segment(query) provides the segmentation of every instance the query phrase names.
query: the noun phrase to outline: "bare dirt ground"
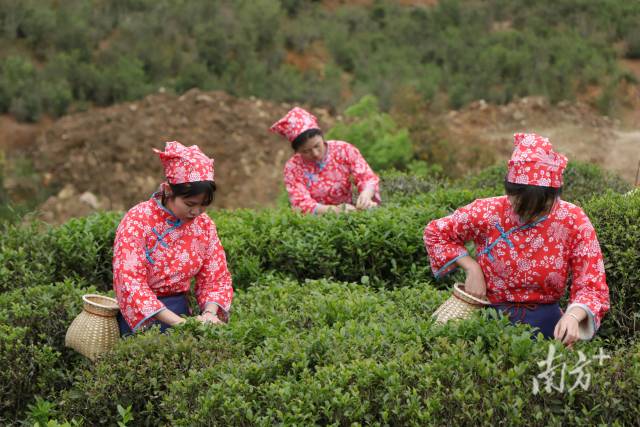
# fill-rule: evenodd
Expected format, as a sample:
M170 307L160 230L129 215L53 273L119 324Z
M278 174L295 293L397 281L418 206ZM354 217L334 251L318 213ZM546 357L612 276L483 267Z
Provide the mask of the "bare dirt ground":
M221 92L203 92L192 90L181 96L158 93L139 101L68 115L54 122L48 120L36 125L19 124L7 117L0 117L0 146L10 161L14 152L30 158L42 184L55 194L40 207L42 219L55 223L100 210L124 210L148 197L162 180L162 168L151 148L163 148L165 141L178 140L187 145L196 144L215 159L216 180L218 184L215 206L221 208L253 208L274 206L282 188L282 167L292 153L288 142L268 131L269 126L293 106L254 99L239 99ZM619 115L626 120L603 117L585 102L551 104L542 97L527 97L499 107L478 100L463 109L424 119L439 123L464 167L474 168L474 148L479 152L490 152L495 160L506 161L512 149L512 133L521 131L536 132L549 137L556 148L570 158L594 163L619 174L630 183L634 182L640 156L640 124L628 118L637 112L632 108ZM327 131L337 120L323 109L313 109Z
M593 163L616 173L630 183L634 183L640 157L640 123L623 125L620 120L599 115L592 107L582 102L571 103L563 102L553 106L541 97L527 97L503 106L493 106L480 101L471 104L463 110L450 112L447 116L447 127L452 138L462 141L468 141L472 144L490 146L499 158L507 159L512 149L512 137L514 132L535 132L549 138L557 150L565 154L570 159Z
M52 222L60 222L72 217L84 215L96 210L125 210L136 203L149 197L163 179L161 164L151 148L163 149L165 141L177 140L186 145L196 144L215 159L215 173L219 191L216 195L215 207L225 208L273 206L282 187L282 169L291 152L289 142L267 131L271 124L285 113L292 105L276 104L256 99L239 99L221 92L203 92L192 90L180 96L161 93L151 95L142 100L65 116L44 130L28 148L28 154L43 184L56 191L54 195L41 206L42 219ZM323 109L314 109L324 127L334 123Z

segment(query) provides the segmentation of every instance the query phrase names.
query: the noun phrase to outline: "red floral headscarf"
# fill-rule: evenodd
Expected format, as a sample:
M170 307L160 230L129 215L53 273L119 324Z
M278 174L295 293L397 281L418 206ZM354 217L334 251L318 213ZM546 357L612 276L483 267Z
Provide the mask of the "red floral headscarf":
M292 142L302 133L310 129L319 129L319 125L315 116L300 107L293 107L286 115L271 126L270 130L283 136Z
M538 135L534 133L516 133L514 136L514 143L515 147L511 158L508 165L508 170L507 181L513 183L558 188L563 185L563 172L567 164L567 158L563 155L553 151L553 147L547 138Z
M165 151L163 152L154 148L154 152L158 154L162 162L167 180L170 184L178 184L201 181L214 181L214 160L208 157L201 151L197 145L187 147L176 141L166 142Z

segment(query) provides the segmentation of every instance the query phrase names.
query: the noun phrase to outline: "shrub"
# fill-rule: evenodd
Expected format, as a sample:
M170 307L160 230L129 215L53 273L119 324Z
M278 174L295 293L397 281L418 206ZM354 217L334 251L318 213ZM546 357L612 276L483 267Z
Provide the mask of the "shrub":
M102 105L108 105L117 102L127 101L137 99L148 93L149 87L142 62L136 58L124 56L120 56L112 64L111 62L100 68L99 79L97 83L96 94L96 101Z
M0 362L4 368L0 372L0 422L4 425L11 424L19 419L28 402L30 402L34 395L49 395L52 385L58 384L63 376L60 370L57 370L60 354L48 345L31 344L26 337L29 332L28 328L22 327L16 327L0 323Z
M122 215L115 213L97 214L82 218L76 218L59 227L50 227L43 224L33 223L26 225L13 225L3 224L0 239L0 291L33 286L64 280L66 278L80 278L105 291L112 290L112 248L117 225Z
M533 395L532 380L540 372L537 362L546 360L549 342L532 340L527 328L508 326L505 318L496 322L490 312L467 321L436 328L427 317L443 298L432 290L418 287L376 292L360 286L321 282L306 282L304 287L271 283L269 287L253 287L246 296L261 295L272 318L288 325L285 333L267 339L251 353L240 359L228 360L217 366L190 372L185 378L172 383L163 403L172 425L221 425L328 424L349 425L355 423L400 425L432 425L445 418L455 425L495 425L495 419L503 419L507 425L529 425L532 419L541 424L608 423L632 423L634 415L627 413L638 401L637 395L626 401L626 393L640 384L637 345L616 350L605 366L590 365L591 388L570 392ZM589 362L598 352L602 343L596 341L578 346ZM283 288L296 296L293 306L280 304L271 294L281 295ZM557 354L571 365L580 362L576 355L554 344ZM602 393L608 396L606 405L593 407L591 400Z
M457 425L494 425L497 418L510 425L544 425L587 424L633 424L639 397L634 391L640 386L640 348L637 342L604 344L601 340L578 343L575 351L566 350L557 342L531 340L530 327L512 326L489 310L469 320L436 327L428 317L448 294L431 288L428 283L415 283L412 287L390 290L375 290L367 286L321 280L301 283L278 276L262 277L249 291L238 291L230 324L219 327L204 326L192 321L163 335L153 330L122 340L115 350L101 357L95 364L78 364L73 383L56 398L56 418L81 420L86 425L102 425L118 418L118 406L128 407L137 425L245 425L354 423L431 425L444 418ZM538 364L547 358L550 344L556 351L555 363L567 363L565 390L532 394L533 379L544 371ZM568 391L580 378L571 370L582 364L591 384ZM593 359L602 349L609 358L602 366ZM561 369L558 365L551 379L557 386ZM594 399L603 404L593 406Z
M380 182L381 193L381 197L385 204L391 202L395 202L402 199L414 197L418 194L427 193L434 190L448 186L448 182L440 174L435 167L423 174L418 175L413 173L407 173L394 170L389 170L380 174L381 184Z
M38 228L38 224L32 223L27 226L11 225L5 223L1 225L2 231L0 235L0 292L16 289L27 286L50 283L50 279L54 272L54 255L50 250L51 246L49 236Z
M378 100L372 96L365 96L357 103L347 109L344 114L352 121L345 123L338 123L327 133L326 138L348 141L359 148L363 156L374 170L387 169L393 167L402 169L406 167L413 155L412 146L407 129L399 129L389 114L379 112Z
M82 356L64 346L64 337L71 322L81 312L83 294L95 292L95 288L87 287L85 283L66 280L64 282L18 289L0 294L0 361L6 368L0 374L0 382L3 386L0 395L0 421L5 417L16 418L36 394L49 399L55 399L56 393L70 385L70 373L75 367L85 363ZM5 384L11 387L11 393L4 390Z
M611 310L605 318L601 327L602 333L607 336L619 336L628 337L637 336L640 331L640 290L637 286L640 282L640 192L637 191L626 196L610 192L600 197L592 199L584 205L584 209L596 229L598 238L604 257L607 280L610 290Z
M62 404L60 410L63 417L68 419L82 417L88 425L110 424L116 416L118 405L131 406L137 425L158 425L165 422L166 411L161 404L170 383L184 377L188 372L201 370L207 367L216 366L230 354L233 346L222 340L218 342L201 339L189 333L162 334L156 329L121 341L115 349L101 357L96 363L78 371L74 378L73 386L61 395Z
M627 36L626 34L625 40L627 44L627 48L625 54L626 57L630 59L636 59L640 58L640 29L637 28L639 27L635 27L628 32Z
M82 279L104 291L110 291L112 287L112 250L116 230L122 215L117 213L109 213L105 214L94 214L87 217L73 219L59 227L50 230L51 248L56 257L56 266L54 280L60 280L71 277L78 277Z
M25 343L32 344L45 344L68 356L67 351L64 346L64 338L69 325L82 309L82 298L84 294L96 292L96 289L82 282L76 282L68 279L63 282L26 288L19 288L9 292L0 293L0 323L26 329L22 338Z
M380 1L373 5L344 4L328 10L320 1L303 3L299 0L220 1L193 0L185 4L168 1L80 2L39 3L31 1L13 2L4 0L0 9L0 42L47 66L49 61L61 53L76 52L80 60L73 74L88 76L88 81L68 76L66 82L73 88L74 100L106 104L145 96L153 86L175 84L180 89L204 83L204 66L214 77L211 86L242 96L254 95L278 101L306 100L339 109L365 94L375 94L386 111L400 91L408 87L417 91L427 102L441 93L454 108L478 98L503 103L518 95L543 94L554 100L571 99L588 84L602 85L619 70L613 46L624 42L627 57L637 56L637 24L640 9L635 2L612 0L603 8L568 0L533 5L519 0L507 3L499 0L461 4L458 0L443 0L433 7L410 7L390 1ZM42 111L27 92L8 96L0 84L0 110L6 111L12 103L23 119L34 120ZM313 54L311 46L322 46L322 65L318 70L292 66L285 53L293 49L304 55ZM60 83L45 73L37 78L46 89ZM612 94L620 82L613 81Z
M236 211L215 217L222 242L225 248L236 288L245 288L259 277L260 271L278 271L300 279L330 277L340 280L357 282L366 281L378 286L396 287L409 282L413 277L428 278L426 255L422 242L422 230L427 221L447 213L442 207L426 205L402 208L392 206L358 214L341 216L327 215L320 217L305 216L288 210L256 212L252 211Z

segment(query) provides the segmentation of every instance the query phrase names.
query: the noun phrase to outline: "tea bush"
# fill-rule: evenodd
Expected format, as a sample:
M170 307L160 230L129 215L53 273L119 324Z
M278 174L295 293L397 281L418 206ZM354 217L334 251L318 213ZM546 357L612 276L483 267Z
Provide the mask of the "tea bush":
M232 215L216 216L220 236L225 248L236 287L241 288L248 286L264 271L274 270L291 275L299 279L329 277L339 280L360 282L367 281L378 286L399 286L409 277L427 277L426 253L421 243L422 229L427 220L447 213L440 207L425 206L408 208L381 208L375 211L346 216L326 215L322 217L312 217L286 211L267 211L258 213L251 211L235 211Z
M245 210L212 212L225 250L236 288L246 288L266 271L278 271L300 279L330 277L343 281L369 283L376 286L395 287L431 277L422 240L422 230L430 220L443 216L477 198L499 194L497 187L483 185L503 173L497 168L491 168L476 179L466 181L471 189L445 188L432 183L430 192L411 194L415 186L389 199L388 203L372 211L343 216L328 215L320 217L300 215L287 209L257 211ZM121 215L113 213L75 219L61 227L40 230L36 227L5 226L0 241L0 290L60 281L65 277L81 278L103 290L111 290L111 254L115 230ZM627 186L591 167L577 164L569 168L566 186L568 199L581 203L595 195L595 185L610 185L621 192ZM608 228L636 222L638 218L621 213L614 222L593 221L603 244L608 243ZM614 252L606 252L606 258L617 256ZM631 197L629 203L633 204L636 199ZM628 268L635 268L635 262Z
M410 200L418 194L428 193L432 191L450 186L449 181L436 172L419 175L395 170L391 169L380 173L380 185L381 197L385 204L402 200Z
M77 283L69 280L59 283L16 289L10 292L0 293L0 363L5 367L0 374L0 382L3 387L0 394L0 421L5 417L15 417L32 401L34 394L50 398L58 390L66 388L69 384L69 373L75 365L84 363L81 357L73 351L64 347L64 337L71 322L81 312L83 294L95 292L95 288L88 286L81 282ZM10 392L4 387L11 387Z
M59 411L65 419L82 418L87 425L111 425L116 416L118 405L127 406L131 405L137 425L158 425L166 416L162 401L168 390L168 385L183 378L189 372L197 372L212 366L217 366L233 353L234 343L223 340L201 339L189 332L173 334L161 334L157 330L146 332L121 341L116 349L98 360L95 364L76 371L72 387L61 393L59 399L63 402Z
M45 224L33 223L26 226L5 224L1 225L0 246L0 292L25 287L35 286L63 280L67 278L81 278L103 290L110 290L112 279L111 267L113 242L117 225L122 215L115 213L107 213L74 219L59 227L51 227Z
M53 386L59 384L63 375L58 369L60 353L48 345L32 344L25 338L29 332L28 328L11 326L0 322L0 362L3 368L0 372L0 424L5 425L10 425L21 418L22 411L35 395L49 396Z
M584 209L596 229L598 238L605 260L605 267L612 305L611 309L601 327L603 334L613 336L637 336L640 331L640 260L640 191L625 196L611 192L600 197L594 198L584 204Z
M96 288L83 282L78 282L68 279L63 282L16 289L10 292L0 293L0 323L26 329L23 338L28 344L46 344L59 351L65 353L64 338L67 329L72 320L80 313L83 304L82 295L89 293L96 292Z
M245 425L353 423L435 425L446 419L457 425L494 425L497 418L509 425L632 424L640 397L632 391L640 387L640 348L637 341L615 347L598 340L576 345L585 356L585 369L591 381L587 389L566 390L580 378L565 372L567 384L564 392L532 394L533 378L543 371L537 364L546 359L549 342L531 340L528 326L513 327L490 311L476 316L472 320L436 327L428 317L449 294L424 283L392 290L375 290L368 286L323 280L299 282L279 276L263 276L252 288L237 293L230 324L216 328L190 322L164 335L152 330L123 340L94 364L72 362L66 371L59 367L60 353L50 346L31 344L28 329L36 326L0 326L1 355L7 363L19 362L16 369L3 371L2 384L16 384L10 390L2 389L3 414L8 424L24 418L24 403L18 405L17 396L28 403L36 393L56 403L56 418L81 420L86 425L111 424L118 417L118 405L131 406L136 425ZM569 370L582 362L575 354L554 343L557 357L568 364ZM3 306L32 298L36 289L27 289L25 295L4 293ZM66 292L70 296L83 291L68 284L53 285L48 292ZM601 348L611 357L601 366L592 359ZM13 324L26 323L26 317L14 316ZM54 305L56 297L39 307ZM559 368L553 380L558 383Z
M613 423L632 424L639 396L629 392L640 386L638 343L616 349L605 347L600 340L576 345L588 363L584 368L591 380L589 387L567 391L579 379L576 374L565 373L567 390L533 395L533 378L543 371L537 364L547 358L549 341L531 340L528 326L513 327L489 311L470 320L436 327L428 317L447 295L424 283L396 290L374 290L367 286L322 280L299 282L268 276L248 290L238 292L231 323L222 327L204 327L192 322L167 334L143 333L122 341L116 350L79 372L73 385L61 395L59 413L63 419L82 418L87 425L99 425L117 418L117 404L132 405L135 422L146 425L210 425L337 424L438 425L445 419L455 425L495 425L496 418L508 425L549 425ZM581 363L579 356L553 343L559 360L567 363L569 370ZM601 367L593 358L602 348L609 357ZM557 386L559 369L553 379Z

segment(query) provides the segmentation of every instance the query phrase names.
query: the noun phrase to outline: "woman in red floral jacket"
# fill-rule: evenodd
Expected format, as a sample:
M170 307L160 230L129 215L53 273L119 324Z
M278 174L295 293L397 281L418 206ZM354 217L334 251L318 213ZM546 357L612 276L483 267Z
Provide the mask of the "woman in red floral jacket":
M283 136L290 141L295 153L287 162L284 169L284 179L290 202L293 208L305 213L322 214L329 212L341 212L368 209L380 204L379 180L357 148L344 141L325 141L315 116L301 108L295 107L269 129ZM351 178L355 181L359 195L354 205Z
M118 319L121 335L125 335L155 323L159 324L162 330L185 321L181 316L190 314L186 296L195 277L195 296L202 314L197 317L202 322L219 323L227 320L233 294L231 276L227 268L225 253L218 237L215 225L205 212L207 206L212 202L216 187L214 182L213 163L197 146L186 147L178 142L167 142L165 152L153 149L159 156L163 164L167 181L161 185L161 189L148 200L137 205L127 212L118 227L114 244L113 271L113 285L120 308Z
M512 323L525 322L537 328L547 337L553 337L570 346L579 338L588 339L594 335L609 307L609 295L602 255L594 228L581 208L560 199L563 171L567 163L566 157L554 151L548 139L537 135L519 133L514 136L515 148L509 164L505 185L506 196L477 200L446 217L430 222L424 230L424 240L434 274L439 278L461 266L466 272L465 289L475 297L486 297L499 310L508 315ZM557 303L564 295L571 274L569 305L564 314ZM468 255L464 245L466 241L474 241L478 256L474 259Z

